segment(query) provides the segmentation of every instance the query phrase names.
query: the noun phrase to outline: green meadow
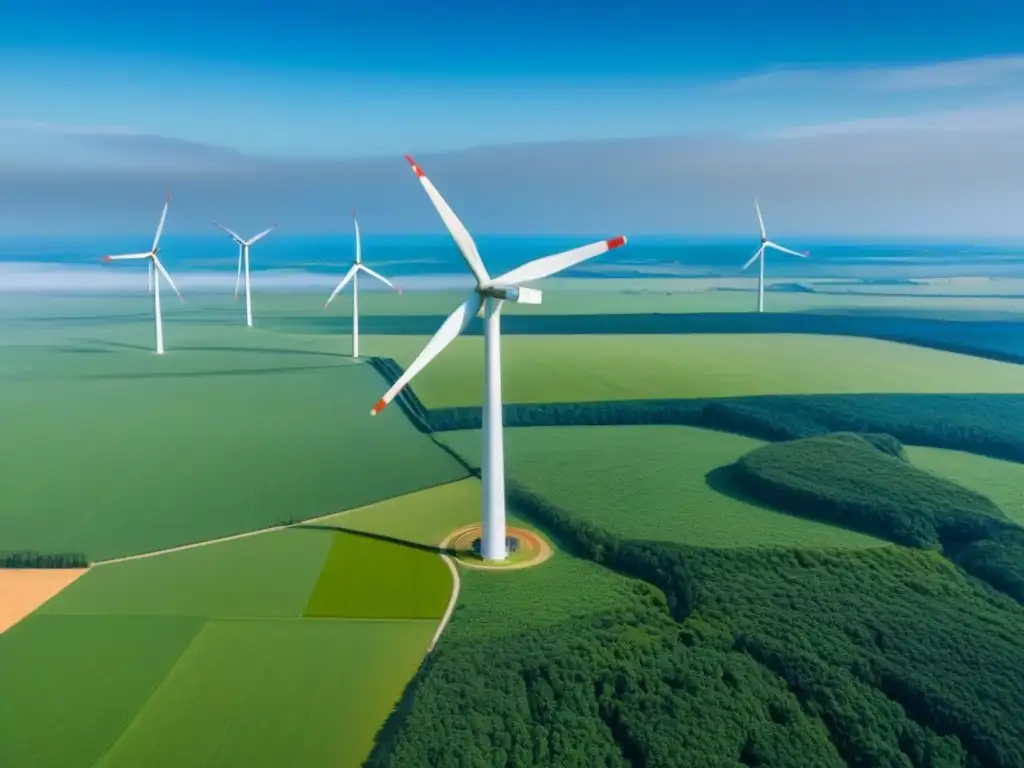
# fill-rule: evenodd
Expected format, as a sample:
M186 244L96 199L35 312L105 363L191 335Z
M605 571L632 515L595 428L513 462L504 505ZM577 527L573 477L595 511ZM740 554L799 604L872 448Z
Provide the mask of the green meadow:
M382 379L371 367L337 353L313 350L308 341L233 326L192 324L179 329L167 318L167 354L159 358L145 347L150 328L142 321L68 331L64 347L8 344L0 352L1 420L0 451L5 457L5 481L0 490L0 540L5 548L84 552L93 561L167 548L324 515L465 477L463 469L412 427L397 408L370 420L368 409L381 396Z
M906 446L906 453L914 465L985 495L997 504L1008 518L1024 526L1024 464L985 457L959 451L913 446Z
M716 431L676 426L548 427L505 429L506 474L537 494L573 514L614 533L637 539L667 541L707 547L779 546L855 548L877 546L886 543L866 535L779 512L742 497L715 473L762 443L746 437ZM478 430L444 433L440 438L476 466L481 448Z
M691 334L650 336L646 335L506 336L502 338L502 394L505 403L540 403L659 398L718 397L771 394L1024 392L1024 366L875 339L840 336L784 334ZM416 393L428 408L479 405L483 396L482 337L460 337L413 380ZM380 336L367 341L381 355L393 357L403 368L409 365L428 340L416 337Z

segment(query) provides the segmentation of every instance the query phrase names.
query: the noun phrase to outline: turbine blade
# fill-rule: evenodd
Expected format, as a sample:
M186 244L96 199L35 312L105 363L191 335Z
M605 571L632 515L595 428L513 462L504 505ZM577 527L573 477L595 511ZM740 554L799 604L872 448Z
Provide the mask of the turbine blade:
M437 190L411 156L406 155L406 159L421 182L424 188L453 238L469 268L479 285L488 281L489 277L476 245L468 231Z
M345 286L350 281L357 271L357 265L352 265L341 281L336 287L324 305L325 309L336 296Z
M475 291L469 298L452 312L421 352L404 373L377 403L371 411L371 415L375 415L385 408L393 399L413 378L421 370L457 337L462 332L477 313L483 301L481 295Z
M153 257L153 262L157 270L165 279L174 292L178 295L179 299L183 301L183 296L177 288L170 275L156 256Z
M357 265L361 263L361 234L354 208L352 214L355 233L355 262Z
M536 259L495 278L495 282L514 285L541 279L562 271L574 265L623 245L627 242L625 235L614 238L597 242L560 253Z
M764 250L764 246L761 246L749 260L743 265L742 270L745 270L753 264L762 254Z
M243 265L244 245L240 244L239 245L238 265L237 267L236 284L234 292L234 299L237 300L241 282Z
M220 224L215 222L214 225L222 230L228 234L240 245L244 244L244 240L232 230Z
M761 210L760 210L758 201L755 198L755 208L757 213L759 224L761 236L762 239L766 238L766 232Z
M781 246L768 240L764 245L788 254L797 256L801 258L805 258L809 256L809 252L801 253Z
M165 202L155 235L151 250L155 252L162 234L164 227L169 205L171 198L170 192L168 192L165 198Z
M152 252L147 253L128 254L120 255L109 255L102 257L102 261L133 260L140 260L152 257Z
M246 242L247 245L251 245L267 236L270 233L279 225L275 223L270 227L256 235Z
M357 267L363 271L374 277L387 285L400 294L402 291L387 279L378 273L362 264L358 264Z

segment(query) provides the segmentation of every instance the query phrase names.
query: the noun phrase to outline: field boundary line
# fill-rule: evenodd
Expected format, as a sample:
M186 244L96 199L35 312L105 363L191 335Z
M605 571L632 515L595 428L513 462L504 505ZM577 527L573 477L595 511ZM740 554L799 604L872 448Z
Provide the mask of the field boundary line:
M427 654L432 653L442 634L446 628L454 612L461 587L461 581L458 569L451 557L444 554L440 554L441 559L445 562L451 574L453 582L452 592L446 609L427 649Z
M300 526L346 515L392 500L465 481L468 477L462 477L402 494L348 509L298 521L287 525L278 525L231 535L153 551L92 562L89 567L96 567L149 558L205 546L233 541L262 534L286 530Z

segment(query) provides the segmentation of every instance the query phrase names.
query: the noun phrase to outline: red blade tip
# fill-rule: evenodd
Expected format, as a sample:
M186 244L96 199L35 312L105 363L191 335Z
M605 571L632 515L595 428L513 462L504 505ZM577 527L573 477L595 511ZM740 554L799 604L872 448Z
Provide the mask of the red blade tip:
M611 239L607 240L606 243L609 249L610 250L622 246L626 243L626 237L621 235Z
M112 260L111 256L107 255L101 258L101 261L108 262Z
M405 158L409 163L415 173L419 177L425 176L422 170L416 163L413 158L409 155L405 155Z
M384 399L380 399L371 411L371 416L375 416L386 407L387 403Z

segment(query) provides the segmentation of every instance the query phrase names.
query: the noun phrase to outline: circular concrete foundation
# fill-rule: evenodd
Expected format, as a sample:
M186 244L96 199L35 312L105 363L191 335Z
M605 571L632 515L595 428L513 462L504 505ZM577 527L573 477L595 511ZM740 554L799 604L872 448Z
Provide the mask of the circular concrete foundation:
M506 570L527 568L542 563L554 554L551 545L537 533L526 529L509 527L506 532L506 540L515 542L510 547L507 559L500 561L485 561L478 555L482 529L479 524L459 528L447 537L441 546L449 550L456 562L468 568L491 570Z

